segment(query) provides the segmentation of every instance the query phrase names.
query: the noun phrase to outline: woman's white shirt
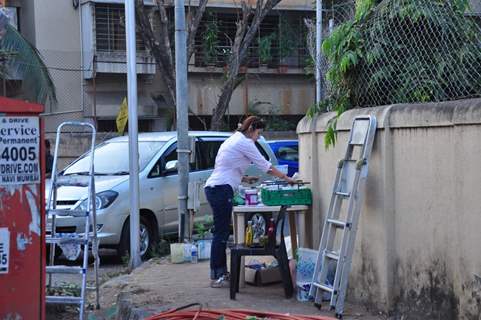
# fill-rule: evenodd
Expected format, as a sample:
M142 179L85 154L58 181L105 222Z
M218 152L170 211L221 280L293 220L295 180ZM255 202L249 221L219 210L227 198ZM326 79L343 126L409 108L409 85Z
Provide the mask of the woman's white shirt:
M254 164L263 172L267 172L271 167L271 163L265 159L257 148L254 141L252 139L248 138L242 133L237 131L233 135L223 142L219 149L218 153L216 157L214 171L206 182L206 186L213 187L219 185L229 184L235 191L241 182L243 174L250 164Z

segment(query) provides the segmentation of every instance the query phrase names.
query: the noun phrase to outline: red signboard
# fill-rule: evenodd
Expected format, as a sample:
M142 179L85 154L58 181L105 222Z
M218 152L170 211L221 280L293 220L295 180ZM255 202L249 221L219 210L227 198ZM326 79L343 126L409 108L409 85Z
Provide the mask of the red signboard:
M0 319L45 319L45 255L44 232L45 228L44 195L44 172L45 165L43 135L43 124L38 115L43 111L43 106L0 97Z

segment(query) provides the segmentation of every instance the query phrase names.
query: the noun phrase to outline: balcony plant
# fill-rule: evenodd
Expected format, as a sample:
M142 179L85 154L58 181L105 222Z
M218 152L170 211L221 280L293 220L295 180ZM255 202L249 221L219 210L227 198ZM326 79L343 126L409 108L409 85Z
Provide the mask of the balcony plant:
M204 59L204 63L211 66L216 64L217 60L219 40L218 39L219 29L217 21L211 19L207 24L204 36L203 43Z
M275 34L271 33L270 35L266 36L260 38L259 43L259 53L260 67L263 68L267 68L268 63L270 63L272 59L271 46L272 48L272 42L274 38Z

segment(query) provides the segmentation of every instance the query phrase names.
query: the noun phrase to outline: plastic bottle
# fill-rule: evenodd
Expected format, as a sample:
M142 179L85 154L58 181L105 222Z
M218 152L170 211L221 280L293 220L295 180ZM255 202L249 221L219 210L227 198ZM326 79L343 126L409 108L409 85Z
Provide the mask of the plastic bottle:
M198 253L197 246L193 243L192 242L191 249L191 263L198 263Z
M246 246L251 246L253 242L253 236L252 221L248 221L248 226L246 227L245 238L245 242Z
M272 218L270 218L270 220L267 233L268 241L269 245L271 246L275 246L276 239L275 238L275 226L274 219Z

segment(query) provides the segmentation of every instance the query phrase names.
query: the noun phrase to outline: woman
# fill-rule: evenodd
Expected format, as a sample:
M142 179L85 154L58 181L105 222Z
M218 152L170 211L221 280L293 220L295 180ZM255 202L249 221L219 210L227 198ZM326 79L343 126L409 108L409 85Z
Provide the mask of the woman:
M226 256L226 245L229 235L229 228L233 205L232 202L234 192L238 187L241 182L252 182L258 179L255 177L243 177L243 174L251 162L264 172L283 179L290 183L295 182L285 174L273 167L271 163L265 159L257 148L255 144L265 127L265 123L258 117L254 116L250 116L244 120L242 124L237 131L222 144L216 157L214 171L207 181L205 187L205 193L208 201L213 210L214 222L214 238L212 243L210 264L211 274L211 287L222 287L228 279Z

